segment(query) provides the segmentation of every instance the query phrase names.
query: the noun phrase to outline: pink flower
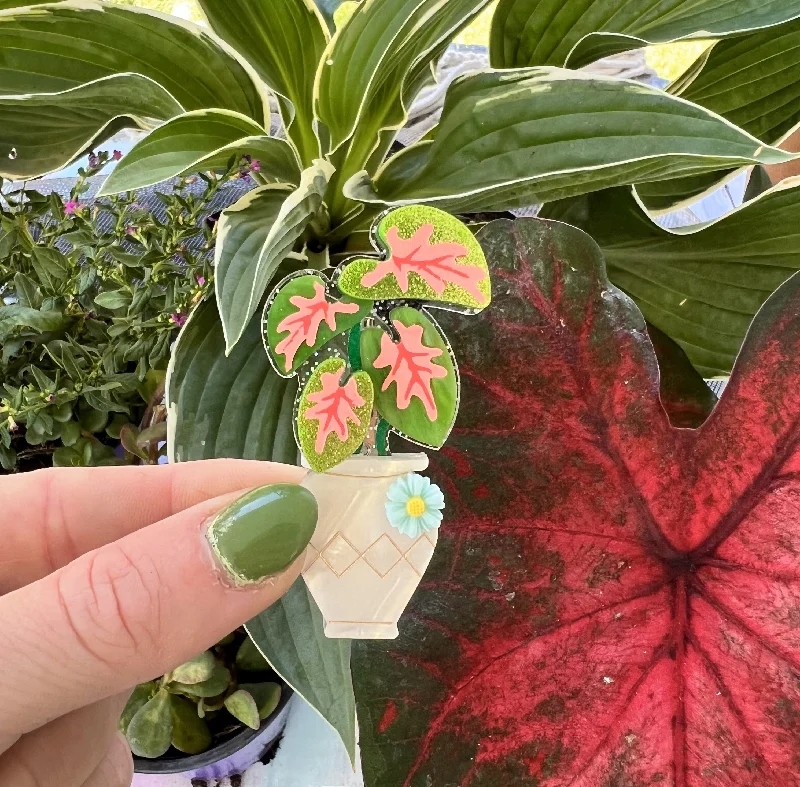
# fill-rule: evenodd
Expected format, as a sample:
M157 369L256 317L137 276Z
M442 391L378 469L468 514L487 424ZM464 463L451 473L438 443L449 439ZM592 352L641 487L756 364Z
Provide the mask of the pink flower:
M80 206L78 202L74 200L70 200L65 203L64 210L66 215L71 215L75 213L79 210Z
M255 160L251 163L250 168L250 170L254 172L260 172L261 170L260 160Z
M134 226L131 225L127 226L125 231L127 235L131 236L135 234L137 230L138 229Z
M88 163L90 168L97 168L99 161L98 157L95 153L91 153L88 158Z
M112 154L115 161L120 161L123 156L122 152L120 151L115 149Z
M170 319L176 326L181 327L186 323L187 317L186 315L179 313L172 314Z
M201 276L196 277L197 284L201 287L205 285L206 281L205 277Z

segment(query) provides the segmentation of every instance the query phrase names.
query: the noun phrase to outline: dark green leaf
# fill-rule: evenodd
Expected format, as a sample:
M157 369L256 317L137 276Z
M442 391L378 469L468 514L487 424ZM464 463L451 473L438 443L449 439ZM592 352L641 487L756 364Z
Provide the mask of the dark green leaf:
M154 682L150 682L137 685L127 702L119 721L119 731L126 735L130 722L135 714L148 702L158 689L158 685Z
M324 636L322 616L302 579L298 579L289 591L266 611L246 624L246 628L251 637L279 675L323 716L340 735L351 760L355 760L356 743L355 706L350 668L351 642L344 639L330 639Z
M31 258L31 262L40 284L44 286L49 292L57 292L58 282L65 280L69 274L68 264L63 254L56 249L49 247L35 246Z
M119 289L106 291L99 294L95 298L95 303L100 306L112 310L116 310L128 307L131 303L132 297L130 291Z
M170 706L172 717L173 727L171 743L177 750L190 755L201 753L209 749L212 743L212 737L206 722L198 716L197 704L182 697L172 695L170 699Z
M19 305L33 309L37 309L41 306L42 298L40 289L37 285L30 277L23 273L17 272L14 276L14 282Z
M12 304L13 305L0 306L0 331L5 332L14 327L21 327L30 328L41 333L57 331L64 326L64 317L60 311L42 311L24 306Z
M767 146L708 111L672 97L656 89L626 81L549 68L537 68L505 72L484 72L457 79L449 90L440 124L429 137L392 158L376 176L374 192L364 180L352 180L345 191L352 198L392 205L425 202L460 211L497 210L545 202L625 183L638 183L697 174L737 165L788 161L792 156Z
M269 671L270 665L249 637L242 642L236 654L235 662L238 669L253 672Z
M276 709L280 702L282 692L279 684L270 682L263 683L244 683L240 684L240 688L246 691L252 696L256 703L258 709L259 715L262 720L267 719Z

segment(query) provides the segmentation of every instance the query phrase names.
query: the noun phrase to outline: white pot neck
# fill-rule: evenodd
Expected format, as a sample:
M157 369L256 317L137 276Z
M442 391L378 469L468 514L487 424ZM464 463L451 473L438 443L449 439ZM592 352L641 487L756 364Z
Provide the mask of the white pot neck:
M412 454L395 454L388 456L375 456L355 455L348 458L326 472L324 475L331 476L354 477L385 477L400 476L406 473L424 471L430 462L426 453L414 453ZM303 466L308 467L304 457Z

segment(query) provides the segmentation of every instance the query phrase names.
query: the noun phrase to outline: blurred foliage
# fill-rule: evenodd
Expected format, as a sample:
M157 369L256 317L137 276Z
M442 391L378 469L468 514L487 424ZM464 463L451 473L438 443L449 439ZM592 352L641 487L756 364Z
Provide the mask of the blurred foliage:
M246 163L230 162L226 172L179 179L157 196L167 214L163 221L137 202L135 193L88 202L89 178L100 173L112 158L107 152L90 156L66 202L56 193L44 195L31 188L0 182L0 464L4 473L46 466L77 466L157 461L164 439L163 384L172 340L193 305L212 290L213 222L204 220L210 200L227 181L243 176ZM191 189L192 182L201 183L202 189ZM114 451L121 442L125 451Z
M126 736L133 753L140 757L154 758L161 757L172 747L185 754L199 754L242 730L242 725L258 731L262 722L273 714L279 705L282 691L270 666L242 629L226 637L212 649L204 652L157 680L141 684L133 692L121 716L119 728Z

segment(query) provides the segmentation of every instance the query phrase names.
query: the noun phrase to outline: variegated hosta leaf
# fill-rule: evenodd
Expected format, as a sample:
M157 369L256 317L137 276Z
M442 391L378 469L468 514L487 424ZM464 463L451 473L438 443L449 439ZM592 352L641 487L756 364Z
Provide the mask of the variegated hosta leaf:
M390 336L380 328L366 328L361 333L361 352L364 368L371 376L375 392L375 404L381 416L402 435L429 447L438 448L444 444L452 428L457 412L460 386L457 368L447 341L438 325L422 312L410 307L402 307L392 310L389 319L396 336Z
M409 86L418 84L419 77L445 48L459 29L466 25L488 4L486 0L364 0L347 23L334 37L320 62L318 80L317 115L330 132L330 147L334 150L356 133L358 141L349 154L356 161L353 173L364 166L384 129L399 129L405 121Z
M325 20L331 32L335 30L334 14L338 8L342 5L345 0L314 0L319 11Z
M800 19L777 27L719 42L703 57L702 67L679 79L668 88L669 92L718 113L730 121L768 144L779 144L800 122ZM729 173L712 173L700 177L642 185L639 189L639 196L649 209L664 212L696 199L706 191L718 187Z
M351 260L341 270L336 283L340 290L354 298L381 300L409 299L456 305L472 311L479 311L489 305L491 298L491 287L488 269L483 251L470 230L460 221L444 211L425 206L408 206L389 211L378 222L375 235L380 258L368 257Z
M669 230L652 222L633 198L628 188L589 196L582 226L602 248L611 281L631 295L647 319L681 345L697 369L706 377L728 374L754 316L771 293L800 267L800 229L796 218L800 213L800 178L783 182L715 222Z
M298 184L300 176L299 164L293 148L282 139L267 136L265 130L245 116L225 110L198 110L178 117L158 128L137 144L129 154L124 157L104 183L99 195L112 194L145 187L182 174L226 167L231 157L240 157L246 154L260 162L260 175L275 183Z
M252 191L223 213L219 223L216 248L216 292L228 353L234 347L256 310L275 271L288 254L322 205L323 198L333 167L325 161L319 160L302 173L298 188L294 190L281 186L264 186Z
M248 116L266 126L265 98L249 66L200 27L180 19L154 15L142 9L117 7L97 0L72 0L51 5L0 11L0 40L2 44L3 67L0 71L0 95L59 92L117 73L137 73L155 80L188 111L210 107L228 109Z
M288 135L297 148L303 163L307 166L320 155L320 146L313 129L313 98L315 72L329 39L327 27L312 0L198 0L214 31L246 58L264 81L279 96L284 121L288 129Z
M146 128L182 113L184 108L162 87L150 78L137 74L116 74L60 92L5 96L0 97L0 177L15 179L30 178L58 170L88 149L98 144L127 125Z
M374 400L373 384L370 375L365 371L357 371L346 377L346 362L340 358L329 358L318 365L310 375L299 399L296 427L298 441L308 465L316 472L323 473L356 452L364 441L368 433Z
M457 79L449 90L440 124L428 137L387 161L371 186L365 173L349 182L345 191L353 199L392 205L425 202L458 212L508 209L585 193L616 185L654 181L752 163L776 163L793 159L792 155L770 147L707 110L637 83L553 68L536 68L511 71L488 71Z
M509 68L548 65L580 67L606 56L652 43L661 43L683 39L723 38L777 25L800 16L800 0L731 0L721 3L716 0L664 0L655 4L648 0L505 0L500 0L493 18L491 38L491 61L493 66Z
M372 301L357 302L345 296L341 301L330 293L328 282L320 275L312 271L303 271L292 275L277 285L265 307L264 333L265 343L274 367L281 376L292 376L305 361L334 337L358 325L371 309Z

